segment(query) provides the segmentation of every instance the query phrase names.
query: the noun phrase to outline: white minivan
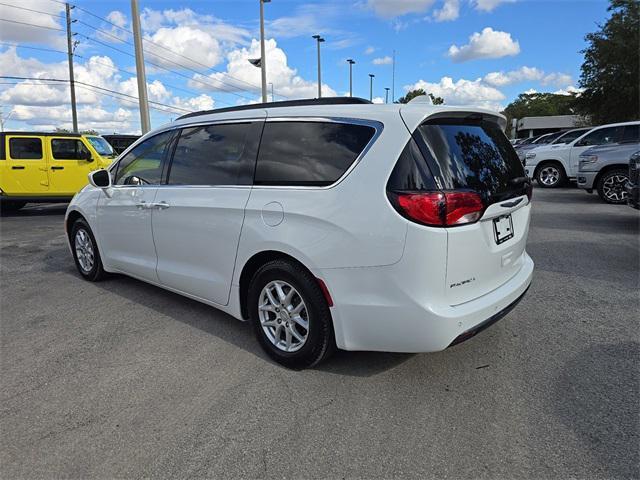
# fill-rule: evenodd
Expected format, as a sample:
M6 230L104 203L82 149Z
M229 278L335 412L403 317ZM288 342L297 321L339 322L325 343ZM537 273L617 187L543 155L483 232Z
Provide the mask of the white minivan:
M439 351L469 338L507 314L524 295L532 279L533 263L525 251L530 215L531 186L512 146L504 135L505 117L490 111L421 103L378 105L354 98L327 98L235 107L187 115L144 136L124 152L110 169L92 172L89 186L77 194L69 206L65 221L70 247L81 276L94 282L109 272L122 273L208 304L242 320L251 321L260 344L274 360L293 368L310 367L327 357L334 349L409 352Z

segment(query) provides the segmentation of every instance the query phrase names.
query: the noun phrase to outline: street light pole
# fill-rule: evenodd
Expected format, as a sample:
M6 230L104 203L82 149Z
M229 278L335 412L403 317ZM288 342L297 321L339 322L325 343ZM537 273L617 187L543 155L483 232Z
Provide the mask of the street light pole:
M139 13L138 0L131 0L132 22L135 53L138 90L140 115L141 121L141 130L143 135L150 130L150 122L146 81L146 77L144 61L142 40Z
M347 61L349 64L349 96L351 97L353 96L352 87L352 67L356 62L352 59L347 59Z
M385 87L385 104L389 103L388 102L389 91L390 89L389 87Z
M320 43L324 42L326 40L319 35L314 35L312 38L316 39L317 43L317 61L318 67L317 65L318 71L318 98L322 98L321 83L321 62L320 47Z
M268 3L272 0L259 0L260 4L260 36L261 58L261 79L262 101L263 103L267 103L267 93L266 70L265 40L264 29L264 3Z
M373 89L373 78L376 76L373 74L369 74L370 80L370 96L369 100L372 101Z

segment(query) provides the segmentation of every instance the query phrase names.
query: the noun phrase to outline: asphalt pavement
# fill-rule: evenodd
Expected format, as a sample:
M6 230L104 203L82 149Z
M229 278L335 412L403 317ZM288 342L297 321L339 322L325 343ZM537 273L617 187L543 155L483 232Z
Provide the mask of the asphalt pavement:
M266 358L255 341L249 326L209 307L124 276L115 276L96 284L81 281L65 243L63 225L64 206L32 206L0 220L0 317L2 381L0 391L0 477L5 478L129 478L154 477L279 478L440 478L489 479L640 478L639 213L628 207L602 204L597 197L576 189L536 190L528 250L536 263L532 287L519 306L501 321L469 341L437 354L411 354L340 352L320 367L300 372L286 370Z

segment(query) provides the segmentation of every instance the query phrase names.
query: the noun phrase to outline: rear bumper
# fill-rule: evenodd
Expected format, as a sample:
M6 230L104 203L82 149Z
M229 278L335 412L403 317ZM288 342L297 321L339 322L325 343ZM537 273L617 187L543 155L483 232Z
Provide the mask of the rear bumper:
M593 190L594 186L595 180L599 172L587 172L579 171L577 177L577 187L588 190Z
M398 272L398 266L378 267L355 269L329 269L318 272L327 284L335 304L332 310L337 346L341 349L416 353L439 351L470 337L494 323L508 313L524 295L531 283L534 264L525 251L521 268L515 276L496 289L474 300L455 306L443 304L443 296L431 298L404 272Z

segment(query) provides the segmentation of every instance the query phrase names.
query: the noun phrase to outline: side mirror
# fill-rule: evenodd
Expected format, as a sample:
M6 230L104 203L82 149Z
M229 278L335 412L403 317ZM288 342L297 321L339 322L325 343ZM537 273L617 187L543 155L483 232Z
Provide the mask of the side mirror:
M94 160L90 151L86 150L83 150L81 153L81 158L86 161L89 162L93 162Z
M97 188L106 189L112 187L111 179L109 171L103 169L93 171L88 175L89 183L93 186Z

